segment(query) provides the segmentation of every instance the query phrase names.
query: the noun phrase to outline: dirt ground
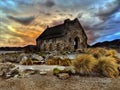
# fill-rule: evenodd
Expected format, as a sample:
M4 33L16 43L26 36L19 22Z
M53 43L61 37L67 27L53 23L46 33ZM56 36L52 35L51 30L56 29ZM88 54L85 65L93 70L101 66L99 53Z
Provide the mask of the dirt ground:
M43 75L35 74L37 75L32 75L28 77L22 78L16 78L4 79L0 79L0 90L120 90L120 77L119 77L115 79L103 77L87 77L83 76L85 77L77 76L72 76L68 79L64 80L62 80L56 77L51 74L42 76Z

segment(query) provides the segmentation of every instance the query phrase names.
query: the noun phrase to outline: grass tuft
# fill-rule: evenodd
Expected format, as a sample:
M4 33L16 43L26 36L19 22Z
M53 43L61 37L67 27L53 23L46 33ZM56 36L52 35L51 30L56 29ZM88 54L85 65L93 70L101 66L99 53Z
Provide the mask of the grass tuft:
M83 55L78 55L75 59L75 61L74 59L72 63L77 73L84 74L90 74L94 69L98 62L92 55L86 54L81 54Z
M117 77L119 75L118 66L117 62L116 62L115 58L111 57L101 57L99 60L98 67L98 71L105 76L113 78Z

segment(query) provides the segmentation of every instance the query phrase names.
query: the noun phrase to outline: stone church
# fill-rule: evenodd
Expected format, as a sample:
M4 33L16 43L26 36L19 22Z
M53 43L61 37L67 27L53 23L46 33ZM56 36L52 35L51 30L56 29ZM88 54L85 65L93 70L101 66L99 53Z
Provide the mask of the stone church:
M36 39L37 49L38 47L39 51L55 51L53 50L60 51L74 51L79 50L77 49L84 50L86 47L87 49L87 37L82 26L77 18L73 20L67 19L63 22L65 23L52 27L47 27L45 31Z

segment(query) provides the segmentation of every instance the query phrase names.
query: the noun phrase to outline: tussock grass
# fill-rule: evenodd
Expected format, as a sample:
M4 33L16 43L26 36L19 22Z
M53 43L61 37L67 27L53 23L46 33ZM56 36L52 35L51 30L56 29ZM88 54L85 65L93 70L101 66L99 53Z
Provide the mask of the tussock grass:
M93 73L93 71L98 63L98 62L92 55L86 54L81 54L83 55L78 55L73 61L72 63L75 68L76 72L80 73L81 74L90 74L92 71Z
M99 60L99 62L97 66L98 67L98 71L105 76L113 78L117 77L119 75L118 66L117 62L116 62L115 58L111 57L101 57Z
M107 50L104 48L88 48L85 52L85 53L92 54L95 58L99 58L106 55Z
M117 55L117 51L113 49L109 49L111 50L107 50L106 55L106 56L110 56L115 57Z

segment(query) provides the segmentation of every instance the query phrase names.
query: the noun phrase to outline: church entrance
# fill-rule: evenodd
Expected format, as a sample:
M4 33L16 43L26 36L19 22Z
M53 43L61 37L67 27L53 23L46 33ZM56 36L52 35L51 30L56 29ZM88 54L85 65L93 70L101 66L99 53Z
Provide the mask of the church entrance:
M74 42L74 50L78 49L79 41L79 37L75 37Z

